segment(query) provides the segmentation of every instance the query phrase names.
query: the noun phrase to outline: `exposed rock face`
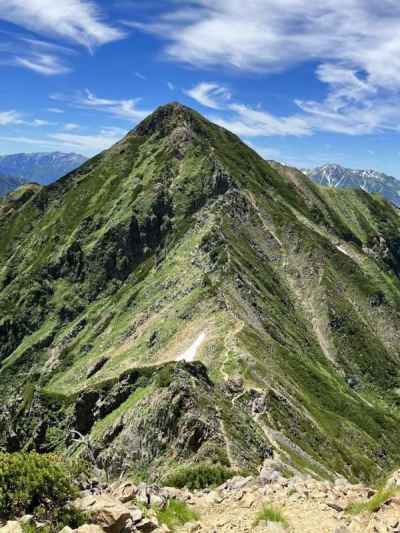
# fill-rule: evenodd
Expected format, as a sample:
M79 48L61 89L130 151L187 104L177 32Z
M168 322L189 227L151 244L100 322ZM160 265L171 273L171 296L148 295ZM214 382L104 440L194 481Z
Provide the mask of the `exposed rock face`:
M5 449L34 448L44 451L79 446L97 467L115 474L136 468L152 479L165 476L179 466L207 463L224 468L258 470L267 458L279 458L289 469L309 471L325 477L337 472L349 480L371 480L400 464L398 403L400 376L399 321L400 299L400 218L397 209L363 191L347 191L317 187L297 170L267 163L232 134L177 103L158 109L121 141L49 187L32 187L8 196L0 205L0 445Z

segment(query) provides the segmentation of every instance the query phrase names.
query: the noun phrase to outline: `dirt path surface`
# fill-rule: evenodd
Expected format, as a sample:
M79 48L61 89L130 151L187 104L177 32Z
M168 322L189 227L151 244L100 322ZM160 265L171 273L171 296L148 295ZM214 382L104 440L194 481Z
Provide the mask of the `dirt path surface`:
M364 512L353 516L344 510L349 504L367 500L372 494L371 490L361 485L352 485L344 480L339 480L334 484L309 479L305 480L294 479L290 480L280 479L263 487L251 480L243 486L221 488L208 493L196 492L190 496L188 502L200 515L199 523L189 524L178 530L182 532L223 533L232 532L258 532L269 531L295 533L400 533L400 497L393 497L375 513ZM288 523L286 527L280 523L266 522L255 524L257 514L266 504L278 510Z

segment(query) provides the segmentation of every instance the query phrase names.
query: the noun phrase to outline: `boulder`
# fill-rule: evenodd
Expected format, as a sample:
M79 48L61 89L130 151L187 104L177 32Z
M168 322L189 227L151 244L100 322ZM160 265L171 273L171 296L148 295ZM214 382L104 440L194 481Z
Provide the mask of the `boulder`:
M104 529L98 525L94 524L85 524L73 531L76 533L104 533Z
M0 527L0 532L3 533L23 533L23 529L21 525L18 521L9 521L2 527Z
M154 507L163 508L165 507L167 503L167 499L162 495L160 494L150 493L150 507Z
M271 533L287 533L287 528L283 524L276 522L267 522L264 527L262 531L267 531Z
M143 519L143 514L141 510L136 508L132 509L130 509L131 517L130 515L130 520L135 524L139 522Z
M118 499L122 503L126 503L133 500L136 496L138 489L133 483L127 482L113 488L112 496Z
M93 522L103 528L108 533L119 533L123 530L126 523L131 517L131 513L128 507L124 505L117 499L110 495L103 494L101 495L87 496L76 501L75 500L74 506L78 509L88 514Z
M156 530L158 529L159 525L154 519L143 519L142 521L135 526L137 530L138 531L142 533L151 533Z
M254 480L252 477L248 477L236 476L227 481L217 489L219 490L236 491L238 491L251 484Z
M387 489L388 488L395 487L400 487L400 470L397 470L391 475L386 484Z
M29 514L22 516L23 517L19 519L20 524L23 525L29 525L33 523L34 522L34 518L33 515L27 515Z
M279 471L273 468L268 468L270 467L263 466L263 467L260 472L259 479L262 486L268 485L276 482L280 479L281 475Z

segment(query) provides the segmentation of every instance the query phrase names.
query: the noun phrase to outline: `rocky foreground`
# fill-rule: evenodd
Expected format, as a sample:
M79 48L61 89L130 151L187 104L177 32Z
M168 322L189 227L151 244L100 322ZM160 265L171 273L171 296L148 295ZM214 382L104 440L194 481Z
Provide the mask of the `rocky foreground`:
M129 481L106 484L91 481L72 505L87 517L87 523L75 530L65 526L60 533L134 533L202 532L206 533L233 532L259 532L264 531L314 533L367 533L400 532L400 472L393 475L384 488L378 491L361 484L350 484L346 479L338 478L333 482L317 480L304 475L297 475L287 480L279 471L274 469L271 461L265 464L258 478L237 476L217 488L193 491L187 489L163 488L143 483L136 485ZM170 528L162 521L160 512L171 506L171 502L180 502L195 519ZM24 516L18 520L6 522L0 529L0 533L20 533L28 531L49 530L50 524L35 522L32 516ZM262 516L264 508L273 509L279 514L272 521Z

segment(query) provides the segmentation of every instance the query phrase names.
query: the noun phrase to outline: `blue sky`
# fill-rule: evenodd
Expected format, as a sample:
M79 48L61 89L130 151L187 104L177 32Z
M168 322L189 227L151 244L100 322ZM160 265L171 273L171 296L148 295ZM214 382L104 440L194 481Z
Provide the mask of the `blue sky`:
M0 154L60 150L93 155L116 141L158 105L177 99L238 134L264 156L301 167L312 167L333 161L354 168L373 168L400 177L400 3L394 0L325 0L321 3L304 0L0 0Z

